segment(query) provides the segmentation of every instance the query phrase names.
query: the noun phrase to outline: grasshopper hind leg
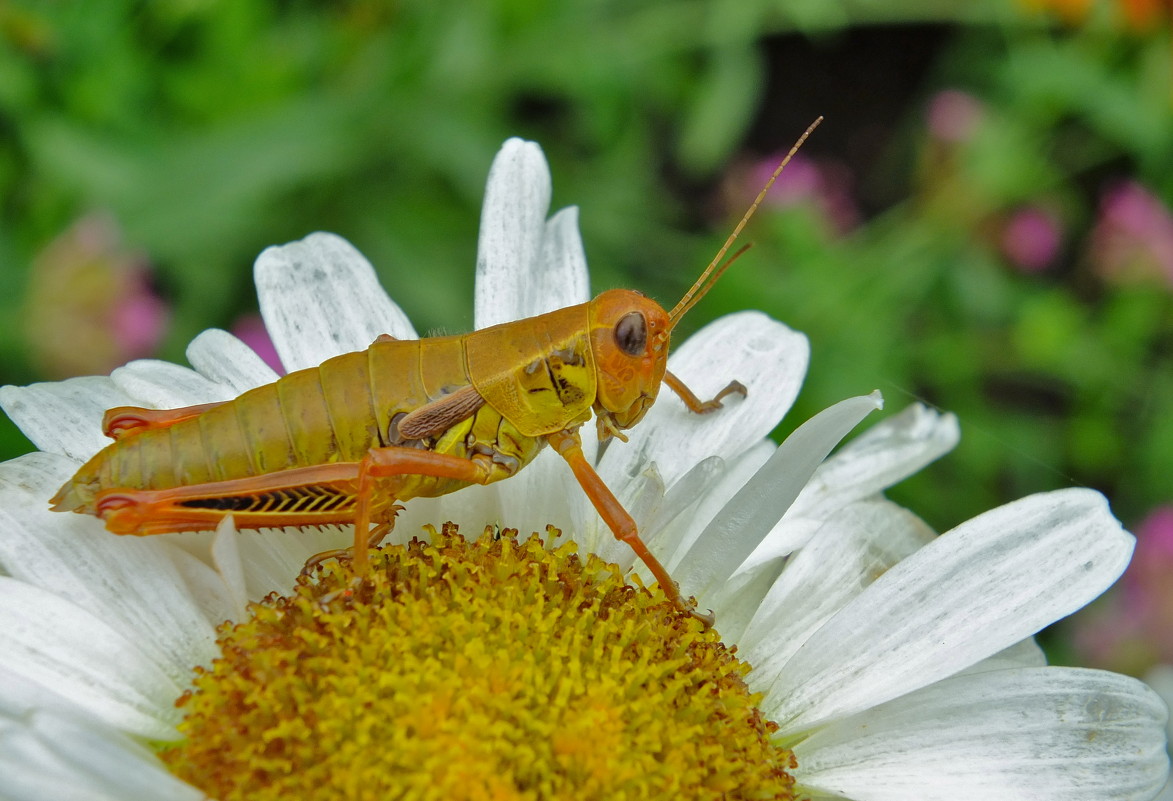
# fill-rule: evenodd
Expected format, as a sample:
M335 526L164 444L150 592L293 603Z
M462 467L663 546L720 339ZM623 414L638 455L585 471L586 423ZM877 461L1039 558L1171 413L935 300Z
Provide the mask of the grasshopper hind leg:
M419 475L453 479L483 484L490 480L491 468L484 463L484 459L466 459L450 455L395 446L371 449L357 466L357 486L355 496L355 542L352 553L352 568L358 581L362 580L368 568L368 549L382 540L391 529L396 514L402 508L384 496L380 496L380 506L385 498L390 504L389 521L377 527L373 533L369 531L376 494L376 481L381 478L399 475ZM303 570L304 574L322 561L346 553L347 549L319 554L309 560Z

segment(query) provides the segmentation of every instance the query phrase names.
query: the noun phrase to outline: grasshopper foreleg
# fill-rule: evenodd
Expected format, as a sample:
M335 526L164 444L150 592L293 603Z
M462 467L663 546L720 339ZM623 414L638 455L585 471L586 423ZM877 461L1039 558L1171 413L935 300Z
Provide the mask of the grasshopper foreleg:
M709 628L716 619L711 611L707 614L701 614L683 599L676 584L662 565L652 554L639 536L635 521L605 484L583 455L580 438L576 430L555 432L547 436L547 441L567 461L580 485L616 538L628 544L649 569L664 593L679 610L695 618Z
M729 395L736 393L746 397L748 389L738 381L732 381L713 398L707 401L701 401L676 375L666 371L663 380L674 393L678 395L691 412L699 414L706 414L722 407L721 401Z

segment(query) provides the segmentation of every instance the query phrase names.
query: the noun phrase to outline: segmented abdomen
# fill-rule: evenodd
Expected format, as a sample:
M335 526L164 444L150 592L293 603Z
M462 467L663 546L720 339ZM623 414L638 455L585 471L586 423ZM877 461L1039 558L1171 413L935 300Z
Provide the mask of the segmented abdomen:
M268 474L289 468L361 460L370 448L394 443L393 419L469 383L460 336L427 339L378 342L366 350L337 356L314 368L297 371L192 418L170 426L127 435L97 454L73 478L75 509L86 505L101 489L118 488L160 489Z

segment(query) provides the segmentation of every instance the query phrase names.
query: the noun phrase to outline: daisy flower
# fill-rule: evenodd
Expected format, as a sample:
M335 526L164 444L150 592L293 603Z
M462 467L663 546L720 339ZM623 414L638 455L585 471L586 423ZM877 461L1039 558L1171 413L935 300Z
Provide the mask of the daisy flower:
M133 362L110 375L0 391L0 403L41 450L0 466L0 796L7 799L454 798L582 798L1149 799L1166 780L1165 706L1143 683L1108 672L1048 667L1031 635L1098 596L1126 566L1134 544L1097 493L1074 489L1033 496L989 512L939 536L881 492L954 446L955 419L915 406L880 423L828 457L842 437L880 403L877 395L848 399L803 424L779 447L765 439L800 389L809 354L806 338L758 312L721 318L675 349L669 367L702 397L738 377L750 391L715 414L698 418L666 392L626 442L599 449L585 428L586 451L683 590L718 615L715 630L683 618L653 590L627 547L614 541L558 457L547 452L510 481L409 503L367 583L355 589L336 565L293 585L305 557L348 540L346 531L235 532L228 520L213 534L113 537L94 518L49 512L46 499L102 444L100 415L116 404L170 407L227 399L276 377L255 353L224 331L205 331L188 349L193 370L155 361ZM479 328L587 300L587 273L574 208L548 218L549 173L538 146L511 139L495 160L487 187L477 267L475 323ZM255 274L264 320L284 366L292 371L367 345L378 335L416 336L358 251L337 236L318 234L260 255ZM475 535L489 523L545 533L545 541L487 534L469 542L447 525L427 541L412 540L424 524L448 521Z

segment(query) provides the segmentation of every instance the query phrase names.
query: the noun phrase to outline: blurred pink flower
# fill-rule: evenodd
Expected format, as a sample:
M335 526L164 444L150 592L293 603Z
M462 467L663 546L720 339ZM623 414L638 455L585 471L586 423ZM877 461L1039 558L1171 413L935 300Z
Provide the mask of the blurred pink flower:
M1139 673L1158 662L1173 663L1173 565L1173 504L1154 509L1136 528L1136 548L1131 562L1114 594L1094 612L1076 633L1075 646L1096 665Z
M1106 280L1119 283L1158 281L1173 288L1173 216L1159 197L1137 182L1127 181L1106 191L1101 199L1100 216L1091 235L1090 254L1095 269Z
M127 276L123 295L112 310L112 332L117 344L123 352L136 355L149 355L163 338L170 316L170 307L152 290L150 274L140 269Z
M1001 247L1004 254L1010 262L1024 272L1035 272L1043 270L1052 264L1058 255L1062 242L1062 231L1059 220L1055 214L1040 206L1026 206L1011 214L1002 230Z
M126 246L117 222L109 215L94 213L81 217L45 246L33 262L24 304L23 327L32 363L47 377L106 373L129 360L152 355L166 332L170 316L168 305L152 289L151 271L144 255Z
M971 139L985 116L985 106L978 98L960 90L950 89L939 92L930 99L927 110L927 124L930 134L936 139L950 143L962 143Z
M1173 661L1173 582L1169 581L1173 573L1173 504L1156 508L1143 520L1137 531L1137 544L1132 566L1124 575L1121 587L1127 604L1135 613L1145 617L1159 618L1160 630L1168 641L1165 661Z
M818 162L799 153L794 156L766 196L765 204L785 208L810 202L832 226L835 233L844 235L858 225L860 216L853 197L853 179L846 165L836 162ZM786 153L778 152L756 162L747 176L746 194L752 198L767 181Z
M232 326L231 332L253 350L271 367L279 374L284 374L285 370L263 321L259 314L254 313L244 315L238 318Z

